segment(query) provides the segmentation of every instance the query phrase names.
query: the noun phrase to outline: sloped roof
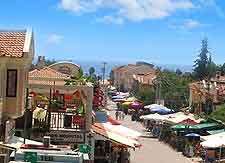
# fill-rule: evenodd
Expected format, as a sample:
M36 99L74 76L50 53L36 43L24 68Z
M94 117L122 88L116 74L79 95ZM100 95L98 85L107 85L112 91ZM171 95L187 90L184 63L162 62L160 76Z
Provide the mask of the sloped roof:
M40 69L41 70L36 69L32 71L29 72L29 78L37 78L54 79L52 80L56 79L60 79L65 80L70 78L70 76L61 73L48 67L47 67Z
M23 57L23 55L26 39L26 30L22 30L20 31L0 31L0 57L10 57L19 58Z

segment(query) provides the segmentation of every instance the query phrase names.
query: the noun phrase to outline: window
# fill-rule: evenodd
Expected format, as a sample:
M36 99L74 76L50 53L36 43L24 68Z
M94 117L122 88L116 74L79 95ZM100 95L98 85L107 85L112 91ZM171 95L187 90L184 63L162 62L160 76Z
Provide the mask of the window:
M7 69L7 80L6 95L8 97L16 97L17 89L17 70L13 69L9 69L8 71Z

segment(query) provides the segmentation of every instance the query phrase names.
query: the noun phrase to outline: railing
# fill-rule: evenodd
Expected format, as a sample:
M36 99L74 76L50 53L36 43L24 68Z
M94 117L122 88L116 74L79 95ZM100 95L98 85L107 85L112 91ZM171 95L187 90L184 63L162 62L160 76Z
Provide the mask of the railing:
M50 130L65 130L69 129L78 130L84 130L85 128L85 114L78 114L63 112L53 112L51 113Z

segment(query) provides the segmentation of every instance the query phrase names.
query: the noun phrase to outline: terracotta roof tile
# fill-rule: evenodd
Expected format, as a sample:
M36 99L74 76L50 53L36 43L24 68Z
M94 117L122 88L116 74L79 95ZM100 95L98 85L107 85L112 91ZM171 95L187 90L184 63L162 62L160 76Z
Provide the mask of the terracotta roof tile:
M29 72L29 78L45 78L54 80L55 79L61 79L63 80L70 79L70 76L61 73L48 67L46 67L44 68L39 70L37 69L34 70Z
M19 58L23 57L23 52L25 40L26 35L26 31L25 30L23 31L0 31L0 57L12 57Z

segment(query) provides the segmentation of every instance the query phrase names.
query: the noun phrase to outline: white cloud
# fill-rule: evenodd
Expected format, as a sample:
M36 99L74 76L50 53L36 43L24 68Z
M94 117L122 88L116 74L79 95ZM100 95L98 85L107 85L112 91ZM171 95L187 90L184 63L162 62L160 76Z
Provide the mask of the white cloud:
M73 12L77 14L85 13L90 12L95 12L102 9L109 9L109 11L111 11L110 15L115 15L113 16L109 16L105 15L103 18L111 21L117 23L117 22L119 18L119 21L126 19L133 21L140 21L150 19L161 19L169 16L175 12L181 10L186 10L195 8L195 7L191 0L61 0L59 5L61 9L65 9L64 10Z
M180 23L176 24L171 24L169 27L176 30L192 30L198 28L204 27L208 27L212 25L209 24L205 24L200 22L196 20L191 19L188 19L184 20L182 23L178 24Z
M188 20L185 20L183 27L189 29L197 28L201 26L202 26L204 25L199 22L199 21L191 19L186 19Z
M63 36L57 34L53 34L49 36L47 40L48 43L53 43L54 44L59 43L63 40Z
M108 24L112 24L110 23L115 24L122 25L124 23L124 19L121 17L106 16L105 16L101 18L99 18L98 17L97 22L102 22Z

